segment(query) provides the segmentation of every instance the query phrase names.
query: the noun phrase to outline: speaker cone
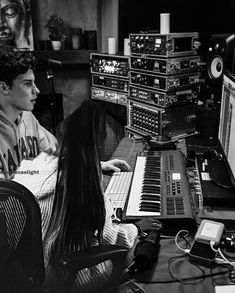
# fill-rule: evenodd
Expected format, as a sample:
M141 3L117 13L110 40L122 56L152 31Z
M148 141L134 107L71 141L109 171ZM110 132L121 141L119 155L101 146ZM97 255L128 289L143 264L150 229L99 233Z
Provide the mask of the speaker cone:
M220 78L223 72L224 66L223 60L222 57L218 56L214 56L209 63L208 68L208 73L211 79L216 79Z

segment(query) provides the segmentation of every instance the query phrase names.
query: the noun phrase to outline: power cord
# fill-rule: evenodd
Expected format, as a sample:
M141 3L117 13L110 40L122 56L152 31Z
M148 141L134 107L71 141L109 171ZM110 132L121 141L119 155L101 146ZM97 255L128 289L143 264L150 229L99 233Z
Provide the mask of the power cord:
M212 281L213 285L215 286L228 285L228 282L224 280L226 279L224 278L228 279L228 277L231 281L231 266L229 266L225 264L215 264L215 266L213 267L211 267ZM213 269L214 269L219 266L220 268L223 267L227 269L227 273L226 273L223 275L213 275Z
M173 257L168 260L168 266L171 277L176 281L177 281L183 284L187 284L187 285L191 284L195 285L200 283L205 279L206 275L204 270L198 265L196 264L192 264L202 273L201 275L194 277L196 276L185 278L181 278L177 277L176 273L174 272L172 267L177 261L181 260L181 259L186 257L186 255L183 255L179 256ZM192 284L191 282L192 280Z
M173 263L174 263L185 257L189 254L190 250L190 247L188 250L187 245L188 247L189 243L186 237L190 234L188 230L181 230L176 234L175 239L175 243L177 247L180 251L184 252L184 255L182 255L170 258L168 262L169 271L172 278L180 282L181 283L190 284L190 280L195 282L197 278L193 278L183 279L177 277L172 268ZM221 247L215 247L215 244L216 245L214 241L210 241L210 246L213 251L217 253L221 257L216 257L214 262L218 265L228 265L230 266L230 270L226 271L229 273L230 279L231 284L235 284L235 261L231 261L225 256L220 248ZM199 283L206 277L205 272L201 267L196 264L192 264L196 267L203 273L199 279L202 279L197 282L197 284ZM186 241L186 248L182 248L179 244L178 242L178 238L182 238ZM213 274L210 275L213 276Z
M189 235L189 231L187 230L181 230L176 234L175 239L175 243L178 249L182 251L186 254L188 254L190 250L190 249L187 248L188 245L189 247L189 243L187 239L185 238ZM185 240L186 244L186 248L185 249L180 246L178 242L178 238L180 237ZM181 235L181 236L179 235L183 233L185 233L185 235Z
M233 271L231 268L231 264L228 268L228 264L225 260L226 258L221 251L220 249L220 251L214 247L214 242L210 243L214 251L215 249L219 253L221 252L221 255L223 255L225 259L222 259L222 262L220 262L219 266L224 267L225 265L226 269L222 271L212 272L212 267L210 273L206 273L204 269L200 266L196 264L191 264L193 265L201 272L200 274L196 276L186 277L181 278L177 276L177 271L174 271L173 266L174 265L178 262L182 260L183 261L188 256L190 249L191 248L187 248L190 246L189 240L188 242L187 236L189 236L189 231L187 230L180 230L176 235L174 239L177 247L180 251L184 252L184 254L172 257L168 259L168 267L170 275L173 278L170 280L161 280L157 281L151 280L153 281L145 280L141 280L133 278L131 279L137 282L149 284L155 284L172 283L177 282L188 285L193 284L193 285L198 284L205 280L205 279L209 277L213 278L217 276L223 276L227 274L229 275L232 284L233 282ZM177 240L180 238L184 240L186 244L186 248L181 247ZM229 262L230 264L233 263L234 262ZM234 281L235 279L235 273L234 275Z
M201 275L189 277L179 278L177 278L175 274L171 268L173 274L171 275L172 279L166 279L156 280L152 279L151 281L148 279L140 279L139 276L131 278L130 279L134 281L134 282L146 284L161 284L178 283L191 284L188 282L202 279L202 281L207 278L212 277L218 276L222 276L229 273L229 270L227 269L222 271L216 272L211 272L208 274L207 274L203 272ZM173 257L169 259L168 264L170 261L170 265L172 265L173 264L175 260L180 260L178 259L187 257L184 255L180 255L182 256ZM195 282L192 283L195 284Z
M215 260L216 263L220 265L220 264L225 265L229 265L231 268L230 274L230 278L231 284L235 284L235 261L230 261L222 252L220 248L221 247L215 248L214 245L215 247L215 243L214 241L210 241L210 246L212 250L219 254L220 257L216 257Z
M220 256L220 258L216 258L217 263L218 262L221 262L227 264L228 264L234 267L235 270L235 261L231 261L227 258L225 256L222 252L220 248L221 247L215 248L214 245L215 247L215 243L214 241L210 241L210 246L213 251L217 252Z

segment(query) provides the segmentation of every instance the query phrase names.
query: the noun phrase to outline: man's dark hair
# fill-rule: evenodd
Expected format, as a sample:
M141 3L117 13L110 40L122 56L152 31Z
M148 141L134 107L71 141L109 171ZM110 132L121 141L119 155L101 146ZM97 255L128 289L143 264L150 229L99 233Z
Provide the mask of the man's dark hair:
M15 49L11 47L4 46L0 46L0 81L4 81L5 83L11 87L13 83L13 81L18 75L26 73L29 69L30 69L34 70L37 62L34 56L33 57L30 51L23 51Z

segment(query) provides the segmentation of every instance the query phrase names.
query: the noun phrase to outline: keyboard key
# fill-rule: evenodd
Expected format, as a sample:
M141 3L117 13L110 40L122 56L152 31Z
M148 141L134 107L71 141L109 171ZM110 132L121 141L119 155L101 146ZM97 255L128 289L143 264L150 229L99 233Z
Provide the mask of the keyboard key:
M112 176L108 185L105 192L105 196L108 196L110 199L114 208L119 208L124 209L125 202L127 197L130 185L133 172L114 172Z

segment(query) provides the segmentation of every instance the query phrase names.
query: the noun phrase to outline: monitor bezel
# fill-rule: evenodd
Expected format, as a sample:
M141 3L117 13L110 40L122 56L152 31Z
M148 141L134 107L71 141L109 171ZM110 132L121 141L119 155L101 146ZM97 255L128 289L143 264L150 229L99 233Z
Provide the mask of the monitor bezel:
M223 82L221 96L221 100L220 117L218 135L217 140L218 138L219 148L222 155L222 158L225 164L230 181L231 181L231 185L234 191L235 191L235 170L233 174L233 172L232 169L228 160L227 154L226 154L223 146L220 140L220 129L222 121L222 104L226 94L224 93L225 91L225 82L227 82L227 81L231 84L231 88L233 88L235 89L235 75L228 70L225 70L223 74ZM229 99L231 95L231 93L230 92ZM233 95L235 96L235 91ZM235 148L234 151L235 153Z

